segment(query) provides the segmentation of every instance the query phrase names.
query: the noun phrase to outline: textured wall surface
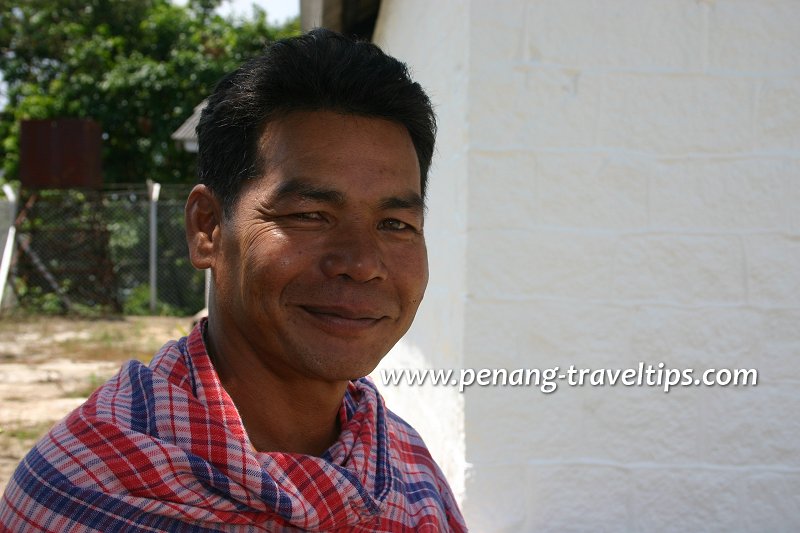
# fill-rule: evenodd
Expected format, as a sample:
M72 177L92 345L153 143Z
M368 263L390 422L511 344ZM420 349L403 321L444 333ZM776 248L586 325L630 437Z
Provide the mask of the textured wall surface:
M466 267L467 181L467 102L468 4L464 2L439 3L426 0L383 1L374 38L386 51L407 63L415 80L419 81L428 93L436 109L439 132L427 193L428 212L425 223L425 232L429 250L430 279L426 294L411 330L383 361L373 376L380 386L380 369L459 368L463 366ZM383 386L381 390L390 408L412 423L422 435L459 498L463 497L465 478L464 397L452 388Z
M464 451L462 457L436 457L454 469L464 463L463 508L473 531L788 531L800 529L800 3L793 0L576 0L435 2L383 0L378 41L406 61L439 102L442 125L431 193L428 241L433 272L427 302L404 349L428 367L501 368L635 368L641 362L681 369L757 368L758 387L675 387L667 394L657 387L567 387L545 395L536 388L471 387L460 396L451 389L396 388L396 407L410 401L406 417L432 434L440 450ZM418 402L438 394L448 399L443 404ZM461 432L452 432L453 416L462 416Z

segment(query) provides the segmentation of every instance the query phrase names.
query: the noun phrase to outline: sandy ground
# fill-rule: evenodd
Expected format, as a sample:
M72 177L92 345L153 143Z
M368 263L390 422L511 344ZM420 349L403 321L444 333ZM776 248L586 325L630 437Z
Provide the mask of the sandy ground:
M3 491L17 464L34 443L56 422L85 401L92 391L114 374L125 361L132 359L147 361L168 340L178 338L188 333L192 318L156 317L131 317L113 320L79 320L49 317L20 318L3 316L0 320L0 494Z

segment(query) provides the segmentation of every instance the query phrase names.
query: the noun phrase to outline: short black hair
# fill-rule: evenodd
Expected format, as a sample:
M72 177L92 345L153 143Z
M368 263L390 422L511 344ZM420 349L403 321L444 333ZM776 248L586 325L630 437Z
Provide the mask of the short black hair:
M199 150L198 161L198 178L220 199L227 216L235 203L243 181L256 177L264 170L259 153L259 140L268 123L291 112L324 110L390 120L406 126L414 145L420 168L422 197L425 197L428 172L433 154L436 130L435 117L430 100L420 85L411 79L406 65L385 53L372 43L352 39L327 29L315 29L304 35L276 41L267 48L264 54L249 61L219 82L202 113L197 129Z

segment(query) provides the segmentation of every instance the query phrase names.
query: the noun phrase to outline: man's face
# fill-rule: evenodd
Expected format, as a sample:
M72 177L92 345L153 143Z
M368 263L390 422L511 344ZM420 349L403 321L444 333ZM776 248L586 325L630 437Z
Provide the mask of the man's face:
M295 112L268 124L261 140L261 152L266 162L263 176L244 183L238 201L221 225L221 245L214 259L215 309L227 335L238 335L245 346L256 351L260 360L278 374L288 378L301 376L330 381L353 379L367 374L409 328L424 293L428 277L426 248L422 232L423 220L419 165L411 138L403 125L380 119L317 111Z

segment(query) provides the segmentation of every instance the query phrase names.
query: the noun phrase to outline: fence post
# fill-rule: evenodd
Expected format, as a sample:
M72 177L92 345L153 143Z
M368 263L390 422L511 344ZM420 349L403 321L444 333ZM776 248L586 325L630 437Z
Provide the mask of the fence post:
M156 315L157 303L157 204L161 188L160 184L148 179L149 204L150 208L150 231L149 264L150 286L150 311L152 315Z
M15 221L17 198L15 192L8 184L4 184L2 188L10 203L10 224L5 245L0 263L0 309L1 309L12 257L14 250L16 231Z

